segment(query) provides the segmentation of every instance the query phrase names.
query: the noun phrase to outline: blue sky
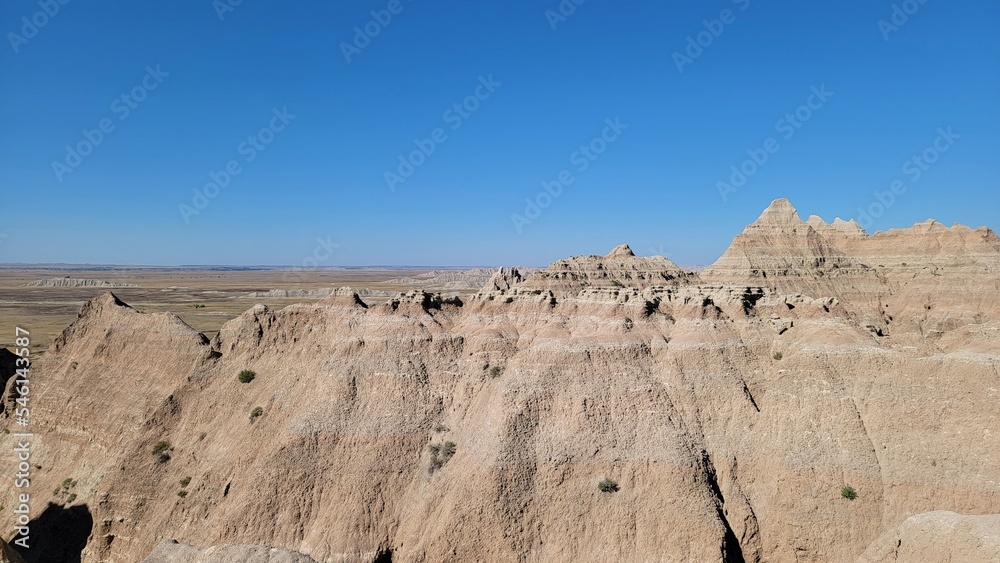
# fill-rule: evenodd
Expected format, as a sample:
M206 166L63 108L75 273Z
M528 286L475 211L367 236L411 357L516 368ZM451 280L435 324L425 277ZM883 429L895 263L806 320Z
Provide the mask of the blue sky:
M226 0L159 3L10 0L0 8L6 41L0 48L0 178L5 216L0 228L0 261L141 264L303 264L325 242L318 265L542 265L568 255L602 253L625 241L640 255L663 254L683 265L710 264L774 197L789 197L802 216L861 218L871 232L935 217L943 222L999 227L1000 81L1000 4L985 0L799 2L750 0L612 2L605 0L520 2L399 0L344 2L246 0L223 12ZM749 172L741 186L733 185L733 167Z

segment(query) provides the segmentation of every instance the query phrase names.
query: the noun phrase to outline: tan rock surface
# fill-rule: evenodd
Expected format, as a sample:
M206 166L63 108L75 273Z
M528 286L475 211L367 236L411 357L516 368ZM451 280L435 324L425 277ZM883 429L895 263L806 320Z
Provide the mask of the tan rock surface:
M142 563L317 563L313 559L301 554L286 550L250 545L237 545L215 546L202 549L177 542L173 539L161 543Z
M946 561L952 563L982 563L1000 560L1000 515L963 515L947 511L934 511L913 516L904 521L898 528L887 532L869 547L859 559L858 563L929 563Z
M572 257L527 276L509 268L496 273L467 303L416 290L372 306L344 287L318 303L274 309L257 305L227 324L211 342L168 314L140 314L109 294L92 300L37 365L32 401L37 433L35 491L53 490L67 477L78 479L76 505L87 504L94 522L83 561L139 562L156 548L200 555L212 546L267 546L326 561L850 561L916 514L944 509L963 514L992 514L1000 504L1000 368L1000 316L996 296L1000 250L986 230L926 228L870 237L845 225L802 221L787 202L777 201L699 278L661 257L636 258L625 245L604 256ZM907 257L907 267L871 264L876 254ZM939 241L938 257L917 262L929 240ZM160 440L169 442L168 459L152 454ZM249 384L236 379L244 368L257 372ZM858 491L854 501L840 496L844 484ZM598 490L605 478L615 481L617 492ZM197 548L161 543L173 538Z

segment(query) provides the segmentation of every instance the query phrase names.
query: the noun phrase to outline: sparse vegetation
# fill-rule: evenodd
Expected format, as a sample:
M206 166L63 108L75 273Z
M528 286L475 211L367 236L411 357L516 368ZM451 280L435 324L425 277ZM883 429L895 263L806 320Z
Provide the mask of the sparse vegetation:
M188 476L180 480L179 482L182 488L186 487L190 484L192 477Z
M188 491L186 490L181 490L177 492L177 496L184 498L188 495Z
M245 369L240 371L238 375L238 380L242 383L247 384L253 381L257 375L253 370Z
M623 283L617 280L612 280L612 282L611 282L613 286L619 288L623 288L625 287Z
M616 481L609 478L605 477L598 483L598 487L599 491L606 493L614 493L619 491L619 486Z
M778 351L780 352L774 352L773 357L774 360L781 360L783 356L782 352Z
M69 504L76 500L77 495L71 491L77 485L77 481L70 476L62 481L61 485L53 490L53 495L62 498L64 503Z
M203 304L192 304L193 308L198 309L204 308L207 307Z
M439 423L434 428L435 432L446 432L450 431L450 427L449 429L445 424Z
M841 488L841 496L846 499L853 500L857 498L857 493L854 488L849 485L846 485Z
M263 407L257 406L250 412L250 422L253 423L258 417L262 416L263 412Z
M499 377L503 372L503 367L496 365L489 368L489 373L490 377L495 379Z
M169 453L172 449L170 442L164 440L160 440L154 444L152 451L153 454L159 463L164 463L171 458L170 453Z
M431 463L430 472L432 473L442 467L452 458L456 451L457 445L453 442L447 441L442 444L432 444L429 446L431 453Z

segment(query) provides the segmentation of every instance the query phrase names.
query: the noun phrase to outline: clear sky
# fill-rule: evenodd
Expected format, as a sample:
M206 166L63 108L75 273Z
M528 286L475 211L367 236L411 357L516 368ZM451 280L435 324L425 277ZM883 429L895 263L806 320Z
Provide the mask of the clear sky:
M314 256L318 265L542 265L568 255L602 253L625 241L640 255L663 254L683 265L709 264L772 199L787 196L804 216L859 218L871 232L927 219L1000 227L1000 33L1000 4L994 0L818 1L781 0L643 1L324 1L205 0L176 2L9 0L2 4L0 115L0 262L155 264L300 265Z

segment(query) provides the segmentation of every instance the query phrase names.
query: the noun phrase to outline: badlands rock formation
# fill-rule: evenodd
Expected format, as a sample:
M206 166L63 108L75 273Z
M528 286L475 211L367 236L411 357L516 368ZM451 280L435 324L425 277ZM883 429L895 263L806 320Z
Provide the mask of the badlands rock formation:
M787 201L777 200L700 276L659 257L638 258L625 245L604 256L572 257L528 275L510 268L495 272L478 294L464 301L417 290L373 306L345 287L318 302L275 310L259 305L226 324L211 342L169 313L139 314L109 292L92 300L33 368L34 493L33 517L43 520L44 498L68 478L75 480L73 503L57 493L48 511L75 510L90 534L80 557L86 562L370 561L905 561L932 545L935 560L989 560L995 556L996 513L1000 512L1000 361L1000 242L991 230L928 223L870 236L843 221L802 220ZM248 384L236 378L246 368L257 373ZM0 448L9 451L13 438L0 433ZM857 492L853 500L841 495L845 485ZM29 549L28 562L47 560ZM14 429L9 410L0 423Z
M450 290L479 289L494 274L495 270L488 268L474 268L466 270L434 270L409 277L396 278L385 281L386 284L402 285L430 289Z
M135 288L139 285L119 282L111 282L103 280L67 278L57 278L38 280L25 284L25 287L71 287L75 288L80 287L113 288Z

